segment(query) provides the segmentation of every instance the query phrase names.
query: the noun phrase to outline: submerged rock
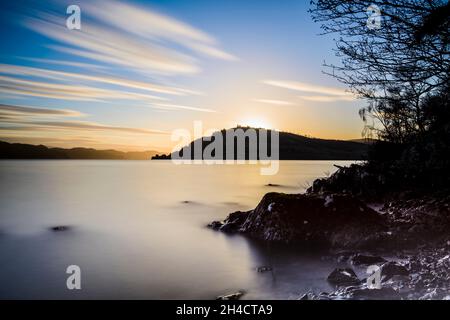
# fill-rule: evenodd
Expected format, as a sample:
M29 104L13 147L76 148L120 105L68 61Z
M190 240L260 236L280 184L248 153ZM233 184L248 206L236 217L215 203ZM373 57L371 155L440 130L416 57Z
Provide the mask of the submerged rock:
M50 230L55 232L59 232L66 231L70 230L72 228L69 226L53 226L55 227L50 227Z
M334 285L340 286L355 285L360 283L360 281L355 273L352 269L348 268L343 269L337 268L328 276L327 280Z

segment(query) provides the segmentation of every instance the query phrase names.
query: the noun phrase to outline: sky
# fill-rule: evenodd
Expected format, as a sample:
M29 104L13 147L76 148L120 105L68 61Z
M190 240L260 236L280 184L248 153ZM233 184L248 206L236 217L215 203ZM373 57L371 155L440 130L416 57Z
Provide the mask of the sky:
M308 13L309 0L230 0L100 1L1 1L0 26L3 38L0 53L0 140L64 147L82 146L102 149L170 151L177 141L171 141L171 133L178 129L193 130L194 121L202 121L204 131L246 125L287 131L320 138L341 139L360 139L363 125L357 113L365 102L357 100L336 80L323 73L322 63L338 62L333 52L334 44L332 36L320 36L320 26L313 23ZM66 25L68 5L78 5L81 11L81 30L70 30Z

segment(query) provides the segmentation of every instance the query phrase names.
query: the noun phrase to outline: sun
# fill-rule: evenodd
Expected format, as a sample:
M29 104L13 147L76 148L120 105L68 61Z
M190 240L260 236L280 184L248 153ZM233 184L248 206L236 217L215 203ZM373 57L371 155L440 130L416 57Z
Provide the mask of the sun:
M273 127L269 122L264 119L258 118L252 118L254 119L249 119L239 122L239 125L243 126L247 126L251 127L256 128L273 129Z

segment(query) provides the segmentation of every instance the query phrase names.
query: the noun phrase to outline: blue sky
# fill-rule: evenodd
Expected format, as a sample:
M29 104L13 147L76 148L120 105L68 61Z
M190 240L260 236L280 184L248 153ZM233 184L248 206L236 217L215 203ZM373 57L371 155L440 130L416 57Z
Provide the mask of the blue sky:
M323 61L338 62L331 51L334 45L331 36L318 36L320 27L312 22L308 13L309 1L283 0L210 1L202 0L178 1L95 1L16 1L2 5L0 20L3 41L0 57L0 139L68 147L83 146L129 150L153 149L169 150L172 144L169 133L178 128L192 129L193 121L202 120L205 129L230 127L239 124L263 126L325 138L359 139L362 125L357 112L364 102L357 101L335 80L321 73ZM81 8L81 30L66 29L66 7L75 3Z

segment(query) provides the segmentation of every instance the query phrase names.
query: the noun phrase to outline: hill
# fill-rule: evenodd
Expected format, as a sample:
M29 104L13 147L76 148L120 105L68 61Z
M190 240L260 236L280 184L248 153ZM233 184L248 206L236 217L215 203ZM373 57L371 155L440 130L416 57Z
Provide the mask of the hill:
M365 160L369 144L353 141L331 140L312 138L285 132L279 132L279 140L280 160ZM191 147L191 159L195 159L192 151L195 143L202 143L203 149L211 143L210 141L199 141L202 139L197 139L181 149L181 154L188 152ZM226 135L230 130L243 129L244 131L254 128L244 127L239 127L220 131L225 142L226 140ZM170 159L172 155L158 155L152 158L153 160ZM246 147L246 158L248 161L248 144ZM259 129L254 129L259 133ZM270 146L270 142L267 144Z
M58 148L50 148L43 145L35 145L15 143L11 143L0 141L0 159L93 159L116 160L149 160L158 153L155 151L131 152L124 152L113 150L98 150L90 148L74 148L70 149Z

